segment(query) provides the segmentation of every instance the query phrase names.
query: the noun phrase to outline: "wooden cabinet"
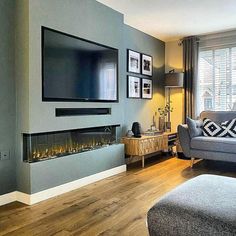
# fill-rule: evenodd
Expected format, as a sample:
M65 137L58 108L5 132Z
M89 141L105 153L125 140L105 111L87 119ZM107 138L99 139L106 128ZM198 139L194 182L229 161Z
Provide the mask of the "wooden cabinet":
M144 165L145 155L154 153L160 151L168 151L168 150L172 144L173 141L177 139L177 134L175 133L163 133L163 134L152 136L147 136L143 135L141 138L137 138L131 137L132 138L124 137L123 137L121 141L125 144L125 152L127 155L134 156L140 156L142 159L142 167L144 167Z
M176 141L178 140L178 137L176 132L167 132L169 133L165 132L167 133L163 133L163 139L164 137L163 145L164 143L163 147L163 151L166 152L170 150L171 148L172 150L172 147L176 145Z

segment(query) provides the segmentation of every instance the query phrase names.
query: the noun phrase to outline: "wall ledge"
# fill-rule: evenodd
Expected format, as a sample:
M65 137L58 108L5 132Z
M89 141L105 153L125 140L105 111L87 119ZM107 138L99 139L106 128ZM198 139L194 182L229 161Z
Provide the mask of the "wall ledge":
M22 192L16 191L7 194L1 195L0 196L0 206L3 205L16 201L21 202L28 205L32 205L34 204L48 199L71 191L87 185L98 181L109 177L126 171L126 165L123 165L116 167L99 173L82 178L71 182L67 183L48 189L32 194L27 194Z

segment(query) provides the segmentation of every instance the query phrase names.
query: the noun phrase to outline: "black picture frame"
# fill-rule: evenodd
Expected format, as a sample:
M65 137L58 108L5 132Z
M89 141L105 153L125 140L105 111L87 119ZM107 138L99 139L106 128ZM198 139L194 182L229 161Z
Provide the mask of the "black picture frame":
M142 98L141 97L141 78L136 76L128 75L127 76L127 98L138 99ZM135 82L136 79L137 85L138 86L137 89L138 90L136 94L135 96L135 91L133 90L135 90L134 86L136 85L132 84L130 84Z
M142 99L147 99L151 100L153 97L153 80L148 78L142 78L141 85L142 83L141 90L141 95ZM145 86L148 85L150 86Z
M153 57L150 55L146 54L142 54L141 57L141 71L142 75L149 76L151 77L153 74Z
M127 49L127 72L137 74L141 74L141 53L138 52L130 49ZM134 62L137 61L136 66L137 66L136 70L134 65L132 68L131 58L133 55L134 60L133 60Z

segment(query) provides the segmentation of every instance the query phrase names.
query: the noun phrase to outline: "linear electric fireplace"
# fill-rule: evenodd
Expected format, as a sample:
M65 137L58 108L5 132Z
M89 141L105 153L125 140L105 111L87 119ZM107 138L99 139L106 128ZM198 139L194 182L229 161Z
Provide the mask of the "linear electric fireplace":
M58 158L64 156L72 155L78 153L85 152L104 147L118 143L117 142L117 132L116 130L119 125L114 125L110 126L106 126L71 130L52 132L42 133L27 134L23 134L23 160L30 163Z

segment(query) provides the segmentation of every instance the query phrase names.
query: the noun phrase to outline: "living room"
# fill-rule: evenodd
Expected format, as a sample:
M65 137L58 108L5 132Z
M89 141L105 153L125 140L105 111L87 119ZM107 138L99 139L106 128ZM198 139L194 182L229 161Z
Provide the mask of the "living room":
M236 33L235 2L230 0L226 6L220 1L207 0L203 3L178 1L72 0L0 0L0 30L2 37L0 48L1 71L0 136L0 235L192 235L236 235L235 175L236 99Z

